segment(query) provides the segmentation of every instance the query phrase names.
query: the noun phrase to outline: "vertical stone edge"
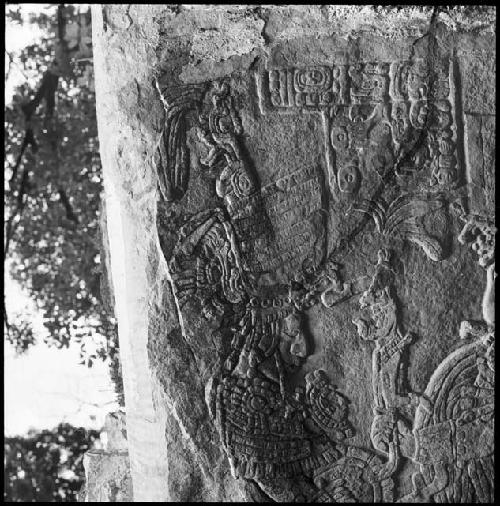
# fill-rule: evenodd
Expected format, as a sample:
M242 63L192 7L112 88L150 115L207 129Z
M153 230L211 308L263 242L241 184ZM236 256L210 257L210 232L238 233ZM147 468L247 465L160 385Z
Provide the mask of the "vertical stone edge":
M97 116L104 185L104 195L107 211L106 217L110 252L111 275L115 297L115 312L118 323L118 334L122 364L127 422L127 434L134 501L157 502L168 501L168 466L163 417L159 415L153 402L154 390L147 354L148 328L147 258L143 250L136 247L136 240L145 234L139 229L132 212L126 204L126 197L117 180L119 169L116 155L119 143L119 114L113 115L110 111L119 110L116 91L111 89L113 78L109 73L107 63L109 38L107 22L103 15L104 5L92 5L92 20Z

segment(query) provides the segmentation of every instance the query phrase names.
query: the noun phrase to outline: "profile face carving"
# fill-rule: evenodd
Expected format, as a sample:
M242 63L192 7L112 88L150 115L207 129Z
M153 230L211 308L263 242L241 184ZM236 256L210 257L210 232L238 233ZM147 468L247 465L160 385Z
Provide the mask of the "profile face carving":
M370 340L387 335L394 326L396 321L396 305L393 297L391 293L391 287L393 283L394 274L388 263L389 259L387 250L380 250L379 254L377 270L369 287L362 295L359 300L360 309L369 311L369 316L366 318L359 318L353 321L358 328L358 332L361 338Z
M300 314L295 312L283 319L279 346L281 355L286 365L293 368L301 366L308 353L308 347L306 337L303 328L303 319Z
M371 314L371 318L370 319L373 326L374 338L386 335L394 325L396 308L388 287L384 287L365 293L360 300L360 305L361 309L369 307Z

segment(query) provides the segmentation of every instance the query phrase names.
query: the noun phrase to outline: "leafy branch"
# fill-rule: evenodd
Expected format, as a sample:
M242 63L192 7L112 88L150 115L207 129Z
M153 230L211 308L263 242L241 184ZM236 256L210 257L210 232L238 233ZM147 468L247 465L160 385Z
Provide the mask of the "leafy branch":
M65 29L64 4L59 4L57 10L57 30L58 40L55 50L56 56L50 68L44 72L41 83L32 100L21 106L25 124L25 132L22 144L9 180L9 190L7 198L11 198L16 194L16 204L5 224L4 262L8 255L10 245L25 207L26 197L31 187L30 176L30 164L25 164L20 178L17 176L26 151L30 145L32 154L36 154L39 147L33 130L32 119L39 106L45 101L45 111L43 123L47 127L48 138L53 156L56 180L59 172L58 140L58 129L49 126L54 115L56 100L56 95L60 76L72 74L69 62L69 56L66 43L64 39ZM66 217L77 225L79 220L71 205L70 200L63 186L57 185L58 194L66 213ZM3 305L3 312L5 327L9 335L10 327L4 296ZM9 63L13 62L12 55L6 52L9 58ZM18 179L17 189L15 184Z

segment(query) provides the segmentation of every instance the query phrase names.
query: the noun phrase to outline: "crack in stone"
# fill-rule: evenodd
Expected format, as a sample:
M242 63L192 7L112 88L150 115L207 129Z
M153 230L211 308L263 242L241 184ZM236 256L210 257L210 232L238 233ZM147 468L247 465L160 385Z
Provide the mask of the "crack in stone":
M106 5L104 5L103 4L102 9L103 30L106 34L108 27L109 24L107 16Z
M457 140L456 144L457 154L457 161L462 169L460 172L462 180L467 172L467 163L465 155L464 128L464 113L461 95L462 85L461 74L455 49L454 53L452 66L453 70L453 76L455 91L454 95L455 115L456 130ZM465 183L469 182L466 179Z

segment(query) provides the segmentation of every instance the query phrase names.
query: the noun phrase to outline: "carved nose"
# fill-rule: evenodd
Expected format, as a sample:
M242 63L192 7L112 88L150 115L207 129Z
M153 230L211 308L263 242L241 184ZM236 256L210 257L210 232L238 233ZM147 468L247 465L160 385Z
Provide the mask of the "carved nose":
M293 344L292 345L290 349L292 354L300 357L305 358L306 356L306 348L305 343L301 343L297 342Z

